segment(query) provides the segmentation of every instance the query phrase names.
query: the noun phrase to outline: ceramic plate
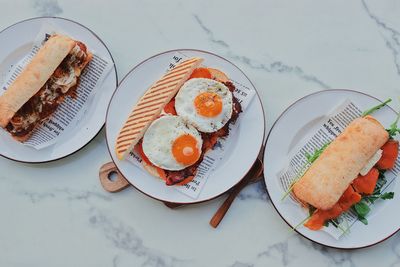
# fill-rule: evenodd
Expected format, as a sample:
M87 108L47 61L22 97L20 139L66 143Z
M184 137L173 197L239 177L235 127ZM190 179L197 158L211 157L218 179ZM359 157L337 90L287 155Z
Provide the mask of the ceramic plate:
M131 70L121 83L114 94L108 109L106 121L106 136L110 154L120 173L136 188L149 196L159 200L178 203L195 203L211 199L225 192L239 182L243 176L247 173L257 157L263 141L264 133L264 116L261 102L257 93L244 113L240 114L238 130L236 136L230 136L233 140L227 149L224 157L217 167L211 174L197 199L193 199L176 190L172 187L166 186L164 182L157 178L153 177L126 160L122 161L117 159L115 153L115 141L128 115L135 104L148 88L164 74L169 61L178 51L189 57L200 57L204 59L204 65L223 70L230 77L248 87L255 89L250 81L243 72L230 62L223 58L208 52L195 50L175 50L159 54L144 61Z
M117 85L117 75L115 65L102 83L94 96L93 101L84 115L80 120L73 133L68 133L68 136L64 136L55 144L40 150L25 146L4 135L0 137L0 155L13 160L30 163L41 163L56 160L67 156L79 150L91 141L101 129L104 124L107 106ZM76 22L62 18L50 17L40 17L19 22L7 28L0 32L0 41L1 45L0 54L0 83L2 84L11 66L18 62L29 53L35 38L43 24L49 23L55 25L71 35L75 38L84 42L88 47L104 57L108 61L114 63L113 59L108 49L96 34L84 26Z
M272 203L284 221L291 227L298 225L304 218L304 212L300 206L287 204L288 199L282 201L283 190L279 183L277 174L287 162L290 152L315 124L322 114L327 114L336 107L347 99L360 106L361 110L365 110L382 102L374 97L358 92L349 90L326 90L309 95L292 104L278 119L274 124L267 138L264 159L264 171L266 187ZM361 248L376 244L388 238L398 231L400 227L400 216L397 210L400 204L400 197L397 179L388 186L388 191L395 191L395 196L393 200L379 201L372 206L368 219L368 226L358 221L351 227L350 232L337 240L323 231L312 231L302 226L295 229L298 233L313 241L326 246L345 249ZM386 106L373 114L384 126L388 127L395 120L397 113L392 109Z

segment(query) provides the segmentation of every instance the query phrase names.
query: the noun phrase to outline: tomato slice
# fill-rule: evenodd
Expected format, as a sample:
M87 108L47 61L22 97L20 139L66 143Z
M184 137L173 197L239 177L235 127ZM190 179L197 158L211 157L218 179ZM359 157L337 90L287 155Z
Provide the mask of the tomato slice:
M350 185L343 194L339 200L331 209L325 210L317 210L304 225L311 230L320 230L324 225L327 220L334 219L341 215L341 214L349 209L353 205L357 203L361 200L361 195L354 191L353 187Z
M211 79L212 77L211 72L206 68L196 68L192 73L189 79L196 78L206 78Z
M135 149L142 159L144 161L148 164L151 165L153 165L145 154L143 150L142 143L143 142L139 142L139 143L135 145Z
M224 83L229 81L229 79L227 75L223 72L217 69L212 68L208 68L209 72L210 71L212 78L216 80Z
M168 103L166 104L164 108L164 112L165 112L171 115L177 115L177 113L175 107L175 99L173 99Z
M162 180L166 181L166 174L164 170L158 167L151 163L147 156L145 154L143 150L142 143L143 142L138 142L140 143L136 144L135 149L145 163L153 168L155 168L158 174Z
M384 170L391 169L393 168L396 162L398 156L399 150L399 142L396 140L391 139L384 144L381 149L383 150L382 156L381 158L376 165L378 169Z
M368 194L366 195L372 194L376 186L377 181L379 177L379 173L378 169L374 168L373 168L364 176L360 175L354 180L352 184L355 190L359 193L364 194Z

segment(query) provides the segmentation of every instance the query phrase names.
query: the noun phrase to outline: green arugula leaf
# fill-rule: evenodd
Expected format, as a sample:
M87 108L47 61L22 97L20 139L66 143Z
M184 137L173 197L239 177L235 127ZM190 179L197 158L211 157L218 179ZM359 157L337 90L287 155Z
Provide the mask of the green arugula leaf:
M324 226L329 227L330 223L331 224L336 228L338 228L339 223L340 224L338 220L339 217L335 219L332 219L325 221Z
M367 219L362 217L358 217L358 221L359 219L364 225L368 225L368 220Z
M309 210L309 214L311 217L316 210L316 208L311 205L308 206Z
M358 216L358 217L365 218L368 213L370 212L370 208L366 202L364 201L360 201L353 206Z
M319 149L316 149L313 154L310 154L306 152L305 155L307 159L307 160L310 164L314 162L315 160L319 158L319 157L322 153L328 146L331 142L329 142L325 144Z
M310 219L312 215L310 215L304 219L294 227L292 227L292 231L295 231L298 227L302 225Z
M400 129L397 126L398 123L400 118L400 112L399 112L395 121L391 124L389 129L386 129L389 134L389 137L392 139L395 135L396 137L397 133L400 133Z
M373 107L368 110L364 111L361 116L364 117L376 111L377 110L378 110L393 100L390 98L388 99L384 102L378 105Z
M379 176L375 187L372 195L379 195L381 194L381 190L382 188L387 182L385 175L385 170L379 170Z
M393 199L394 197L394 192L385 192L384 194L380 195L380 199L386 200L389 199Z
M341 226L341 222L340 224L337 217L336 219L332 219L328 221L328 226L330 222L332 224L337 228L338 228L343 232L341 233L346 234L350 228L348 225L348 223L346 219L344 217L343 219L347 226L346 225L346 229L345 229Z
M367 225L368 224L368 220L366 219L366 215L369 213L370 209L368 205L363 201L361 201L352 206L353 211L357 214L358 221L359 219L363 224Z
M292 191L295 184L304 174L307 170L308 168L307 163L306 166L305 164L297 175L293 180L290 186L287 190L283 195L281 199L282 202L289 194L290 196L291 191Z

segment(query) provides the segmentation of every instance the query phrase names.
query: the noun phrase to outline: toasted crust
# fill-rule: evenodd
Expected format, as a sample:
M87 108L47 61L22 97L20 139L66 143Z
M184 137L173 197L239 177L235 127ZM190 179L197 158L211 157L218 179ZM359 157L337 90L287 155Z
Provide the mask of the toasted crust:
M144 161L142 161L142 164L145 170L151 175L162 180L166 180L161 177L160 176L156 168L156 167L153 166L148 164ZM179 183L178 183L174 185L180 186L184 185L190 182L194 179L195 176L190 176L186 178Z
M0 126L4 128L15 114L31 97L37 93L51 76L62 61L68 54L75 45L75 41L66 36L58 35L54 35L43 45L31 61L22 72L3 94L0 97Z
M158 178L162 179L158 173L156 168L154 166L150 165L144 161L142 161L142 164L145 170L151 175Z
M11 137L15 140L19 142L24 142L29 139L33 132L32 130L31 132L30 132L27 134L23 136L15 136L11 135Z
M169 71L159 80L150 87L136 104L121 130L116 141L115 151L117 156L120 160L124 159L143 136L145 132L153 120L159 116L164 107L175 95L185 81L186 81L196 67L197 68L204 59L198 58L191 58L184 61Z
M328 209L335 205L343 193L357 176L362 168L366 165L368 161L389 138L387 131L384 128L377 120L370 116L356 119L348 125L344 131L329 145L315 162L311 166L300 180L294 184L293 191L296 197L302 202L310 204L316 208L323 210Z

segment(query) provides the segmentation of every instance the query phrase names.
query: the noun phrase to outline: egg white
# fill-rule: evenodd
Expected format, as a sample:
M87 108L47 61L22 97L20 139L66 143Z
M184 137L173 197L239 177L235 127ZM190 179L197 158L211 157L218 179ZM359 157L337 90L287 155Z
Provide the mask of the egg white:
M220 129L228 122L232 115L232 94L226 86L222 83L214 80L203 78L193 78L184 83L175 98L175 108L178 115L196 127L199 131L209 133L214 132ZM222 109L221 113L214 117L206 117L197 113L194 101L197 96L205 92L216 93L222 98Z
M148 157L149 161L156 166L166 170L181 170L191 165L185 165L176 161L172 153L172 144L180 135L189 134L196 138L198 151L201 153L202 144L203 142L200 133L191 125L184 121L181 117L167 115L159 118L152 122L152 123L144 134L142 146L144 154Z

